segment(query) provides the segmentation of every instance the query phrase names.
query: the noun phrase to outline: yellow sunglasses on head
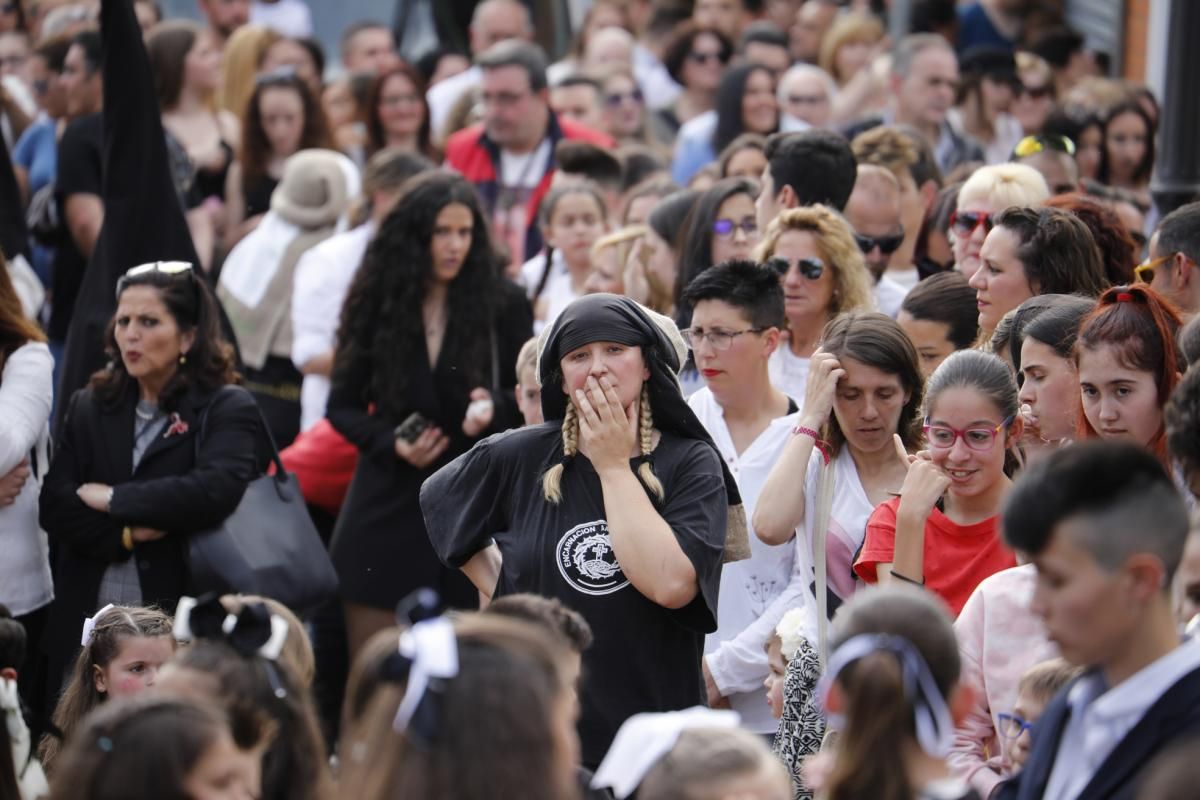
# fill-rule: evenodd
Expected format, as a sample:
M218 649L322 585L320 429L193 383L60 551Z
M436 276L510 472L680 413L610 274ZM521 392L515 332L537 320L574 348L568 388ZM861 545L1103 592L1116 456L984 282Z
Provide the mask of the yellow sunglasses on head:
M1139 281L1146 283L1152 282L1154 270L1159 266L1173 258L1173 254L1170 254L1147 260L1134 267L1135 278Z

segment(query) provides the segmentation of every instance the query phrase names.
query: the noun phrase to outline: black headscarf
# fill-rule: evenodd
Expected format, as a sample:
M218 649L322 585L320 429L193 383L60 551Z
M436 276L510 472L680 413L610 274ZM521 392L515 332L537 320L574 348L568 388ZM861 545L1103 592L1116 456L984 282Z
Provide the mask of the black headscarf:
M568 400L560 385L549 385L561 376L560 359L576 348L600 341L640 347L650 374L647 385L655 427L683 438L702 441L715 451L722 466L725 488L730 510L726 544L726 561L740 560L749 556L745 517L737 484L711 437L684 399L676 376L685 360L686 348L675 324L671 319L647 309L625 296L599 293L582 296L572 302L539 337L537 379L543 387L541 400L544 418L548 421L561 420L565 416Z

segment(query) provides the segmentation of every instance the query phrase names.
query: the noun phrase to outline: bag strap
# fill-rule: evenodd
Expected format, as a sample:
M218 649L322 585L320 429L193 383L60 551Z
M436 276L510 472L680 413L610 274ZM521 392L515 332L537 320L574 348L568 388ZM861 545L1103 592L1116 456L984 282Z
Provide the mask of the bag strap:
M278 448L268 423L257 401L250 395L262 429L265 433L271 448L271 459L276 467L276 475L279 480L285 480L287 474ZM218 397L231 391L248 391L239 386L228 384L215 391L201 413L199 430L194 442L195 460L199 462L200 448L205 434L209 410Z
M817 650L821 669L824 673L828 656L828 605L827 586L828 582L827 543L828 528L830 522L835 480L833 463L822 460L817 482L814 515L813 540L813 552L815 576L815 589L817 608L817 625L818 635Z

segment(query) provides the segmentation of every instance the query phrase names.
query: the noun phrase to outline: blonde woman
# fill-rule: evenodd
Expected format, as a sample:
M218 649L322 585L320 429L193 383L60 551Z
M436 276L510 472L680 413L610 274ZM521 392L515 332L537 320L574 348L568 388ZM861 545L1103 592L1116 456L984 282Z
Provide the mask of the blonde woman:
M982 167L973 172L959 191L957 207L950 217L950 235L955 261L955 269L970 277L978 271L980 264L980 251L985 239L994 226L994 219L1002 211L1011 206L1037 207L1050 197L1050 190L1043 176L1035 168L1022 164L1008 163Z
M777 271L784 289L788 336L786 346L778 347L770 361L771 383L796 401L804 397L810 358L817 348L824 326L838 314L847 311L873 311L872 287L873 282L849 225L841 215L826 206L819 204L785 211L773 220L754 254L755 261L768 264Z
M850 13L839 18L832 26L823 40L818 59L818 66L831 76L839 87L843 87L872 60L878 47L884 38L884 28L877 18L865 13Z
M737 487L704 428L684 401L676 377L686 351L673 323L624 297L596 293L574 300L540 336L538 362L545 422L485 439L426 481L421 492L422 511L433 547L446 565L462 569L486 601L495 596L524 591L555 598L583 615L594 631L594 645L584 653L580 724L583 765L595 769L623 721L637 712L679 710L695 705L705 692L700 663L704 633L715 629L720 568L728 528L733 542L746 533Z
M643 224L626 227L604 236L595 242L591 250L591 259L592 269L584 285L585 293L598 293L625 294L625 269L634 248L645 234L646 228Z
M261 25L249 24L238 28L225 43L221 58L221 82L216 94L216 102L219 109L230 112L239 118L245 113L247 105L255 87L255 80L268 49L282 38L278 33Z

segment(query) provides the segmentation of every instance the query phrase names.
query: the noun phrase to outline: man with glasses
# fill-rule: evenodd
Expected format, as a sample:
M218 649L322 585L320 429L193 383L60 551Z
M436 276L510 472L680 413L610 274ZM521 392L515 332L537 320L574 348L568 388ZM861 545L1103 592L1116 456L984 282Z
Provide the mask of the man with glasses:
M796 403L770 383L768 361L779 344L785 316L783 290L775 272L748 261L727 261L702 272L686 288L683 299L693 308L691 327L683 333L706 385L690 396L688 403L713 440L737 482L749 520L764 481L791 435L798 411ZM709 705L731 707L740 713L743 727L760 734L771 735L779 725L772 716L762 686L768 672L766 641L785 610L793 604L778 599L791 580L794 547L769 547L751 535L751 558L723 568L717 614L718 630L706 637L704 669Z
M900 186L892 173L882 167L864 163L858 167L856 183L845 209L845 216L855 231L855 239L863 255L874 282L873 292L878 310L895 319L907 292L906 288L885 276L891 256L899 249L905 237L905 232L901 222Z
M32 74L31 49L28 35L21 31L7 31L0 34L0 77L4 78L6 89L11 85L9 81L14 78L19 79L22 88L27 96L32 88L33 78Z
M512 273L541 250L543 243L537 220L537 209L553 178L553 152L559 140L578 139L605 147L614 147L612 138L568 120L559 120L549 107L545 56L537 46L516 39L498 43L476 60L482 70L481 95L484 122L454 134L446 144L446 163L476 185L486 212L491 216L494 237L506 247Z
M826 72L814 64L795 64L785 72L779 82L777 92L781 111L780 130L785 132L827 127L830 121L833 100L837 93L836 84Z
M1149 258L1136 269L1137 277L1168 298L1188 317L1194 316L1200 309L1200 202L1194 202L1177 209L1162 219L1149 242Z

